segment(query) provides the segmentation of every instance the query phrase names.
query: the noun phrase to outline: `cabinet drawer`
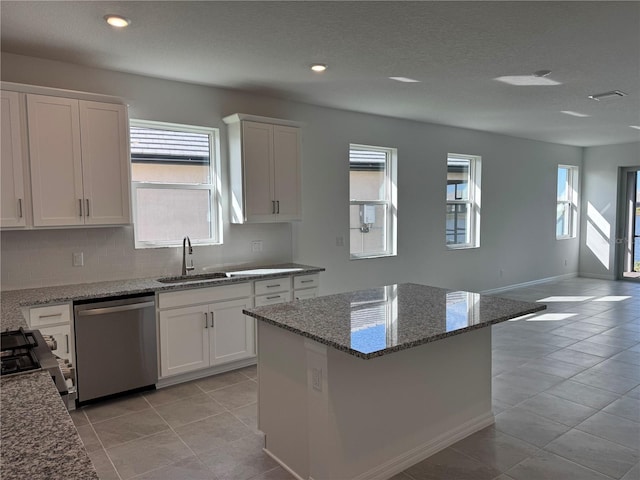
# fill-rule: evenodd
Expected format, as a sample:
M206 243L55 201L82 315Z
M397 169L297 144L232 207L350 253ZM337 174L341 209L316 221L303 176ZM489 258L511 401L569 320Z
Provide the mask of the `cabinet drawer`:
M67 323L70 323L71 317L71 311L70 304L61 304L57 305L52 305L30 308L29 313L29 323L32 328L48 325Z
M294 277L294 289L301 289L317 287L319 286L319 274L311 274L309 275L302 275Z
M294 300L303 300L312 298L316 298L318 295L318 289L316 288L311 288L307 289L297 290L294 293Z
M280 293L276 293L258 296L255 297L255 306L258 307L262 306L273 305L287 302L291 301L291 292L282 292Z
M271 293L280 292L286 292L291 290L291 277L284 277L282 278L277 278L273 279L256 281L255 284L255 296Z
M249 297L252 295L250 283L235 284L214 287L196 288L166 293L160 293L158 297L158 308L160 309L194 305L232 299Z

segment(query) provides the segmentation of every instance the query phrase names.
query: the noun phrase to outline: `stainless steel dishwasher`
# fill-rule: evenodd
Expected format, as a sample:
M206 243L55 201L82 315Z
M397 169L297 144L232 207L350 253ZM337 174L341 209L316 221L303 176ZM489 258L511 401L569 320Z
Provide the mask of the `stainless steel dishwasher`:
M80 404L87 401L128 391L154 386L158 379L155 304L155 296L130 296L100 301L94 300L74 303L76 362L78 402Z

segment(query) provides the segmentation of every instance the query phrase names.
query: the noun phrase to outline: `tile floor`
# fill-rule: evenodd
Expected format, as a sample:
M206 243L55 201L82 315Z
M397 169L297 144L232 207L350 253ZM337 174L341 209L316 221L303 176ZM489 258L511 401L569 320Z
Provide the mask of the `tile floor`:
M532 301L547 299L548 309L540 314L493 326L493 389L495 424L457 443L395 476L393 480L639 480L640 472L640 284L577 278L500 293L504 297ZM242 480L288 480L294 478L261 451L262 437L256 426L256 367L249 368L84 408L71 414L101 479Z

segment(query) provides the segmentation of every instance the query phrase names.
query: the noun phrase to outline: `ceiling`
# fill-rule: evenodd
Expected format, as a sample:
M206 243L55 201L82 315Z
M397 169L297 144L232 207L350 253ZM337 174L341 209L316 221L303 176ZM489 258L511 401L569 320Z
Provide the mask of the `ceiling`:
M1 51L187 82L243 90L318 105L420 121L456 126L581 147L640 141L640 130L629 127L640 124L640 1L545 1L473 2L351 1L226 2L216 1L48 1L42 2L1 0ZM543 68L553 71L547 77L562 83L556 86L512 86L493 79L504 75L530 75ZM132 20L128 29L116 30L104 24L103 15L115 12ZM619 89L628 96L597 102L587 95ZM328 71L315 75L308 67L315 62L328 64ZM392 76L410 77L420 83L402 83L388 79ZM562 110L575 111L590 116L582 118L562 114Z

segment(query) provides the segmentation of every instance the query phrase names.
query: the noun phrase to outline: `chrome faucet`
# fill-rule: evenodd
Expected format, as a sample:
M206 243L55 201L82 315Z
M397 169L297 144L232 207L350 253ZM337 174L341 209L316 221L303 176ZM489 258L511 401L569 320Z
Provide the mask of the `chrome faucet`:
M186 276L189 271L193 271L195 268L193 264L193 260L191 256L193 253L192 245L188 236L185 236L183 240L182 266L182 271L181 275ZM187 253L190 257L188 262L186 257ZM188 244L188 253L186 249Z

